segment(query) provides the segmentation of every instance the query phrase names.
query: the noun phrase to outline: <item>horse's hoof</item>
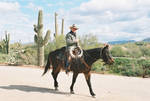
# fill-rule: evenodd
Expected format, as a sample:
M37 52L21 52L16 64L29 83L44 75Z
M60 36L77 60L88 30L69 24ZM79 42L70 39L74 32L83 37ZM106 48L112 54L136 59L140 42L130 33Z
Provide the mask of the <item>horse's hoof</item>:
M93 98L94 97L97 95L93 93L91 94Z
M74 91L70 91L71 94L75 94Z
M55 91L58 91L58 87L55 87Z

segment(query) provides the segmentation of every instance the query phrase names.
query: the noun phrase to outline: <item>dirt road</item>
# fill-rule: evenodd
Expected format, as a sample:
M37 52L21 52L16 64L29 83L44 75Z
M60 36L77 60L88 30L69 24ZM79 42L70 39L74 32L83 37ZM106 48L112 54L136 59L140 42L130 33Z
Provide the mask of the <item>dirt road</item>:
M92 98L89 93L88 87L84 78L83 74L80 74L77 79L77 81L74 88L76 94L70 94L69 91L70 86L72 78L72 73L70 73L68 77L65 73L61 72L58 77L59 87L59 91L55 91L53 85L53 80L50 72L46 74L46 75L42 77L41 75L44 71L42 69L32 68L18 67L0 66L0 101L150 101L150 78L142 79L144 78L126 77L120 76L106 75L92 74L91 82L92 82L93 89L96 94L96 98Z

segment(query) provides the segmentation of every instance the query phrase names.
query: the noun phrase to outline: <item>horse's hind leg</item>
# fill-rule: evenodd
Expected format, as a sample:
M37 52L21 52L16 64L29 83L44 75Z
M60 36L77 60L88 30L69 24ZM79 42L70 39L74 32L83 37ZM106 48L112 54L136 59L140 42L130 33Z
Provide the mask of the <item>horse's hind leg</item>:
M76 81L76 79L78 75L79 74L74 72L73 74L72 83L70 87L70 93L74 94L74 92L73 88Z
M60 73L60 68L55 68L57 69L53 69L52 73L51 73L53 77L54 81L54 84L55 90L58 90L58 85L57 78L59 71Z

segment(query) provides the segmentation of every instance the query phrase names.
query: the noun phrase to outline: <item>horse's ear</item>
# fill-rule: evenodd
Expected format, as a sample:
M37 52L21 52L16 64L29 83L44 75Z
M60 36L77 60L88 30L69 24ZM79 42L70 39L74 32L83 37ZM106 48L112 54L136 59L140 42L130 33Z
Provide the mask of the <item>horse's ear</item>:
M109 44L105 43L104 46L105 48L109 48L111 46Z

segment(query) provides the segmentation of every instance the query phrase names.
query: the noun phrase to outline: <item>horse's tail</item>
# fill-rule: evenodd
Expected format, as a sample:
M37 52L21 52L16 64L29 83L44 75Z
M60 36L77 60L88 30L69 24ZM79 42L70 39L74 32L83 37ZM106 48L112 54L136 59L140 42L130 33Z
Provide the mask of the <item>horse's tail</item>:
M42 76L46 74L48 70L52 67L52 63L50 53L48 56L47 64L46 65L43 73Z

